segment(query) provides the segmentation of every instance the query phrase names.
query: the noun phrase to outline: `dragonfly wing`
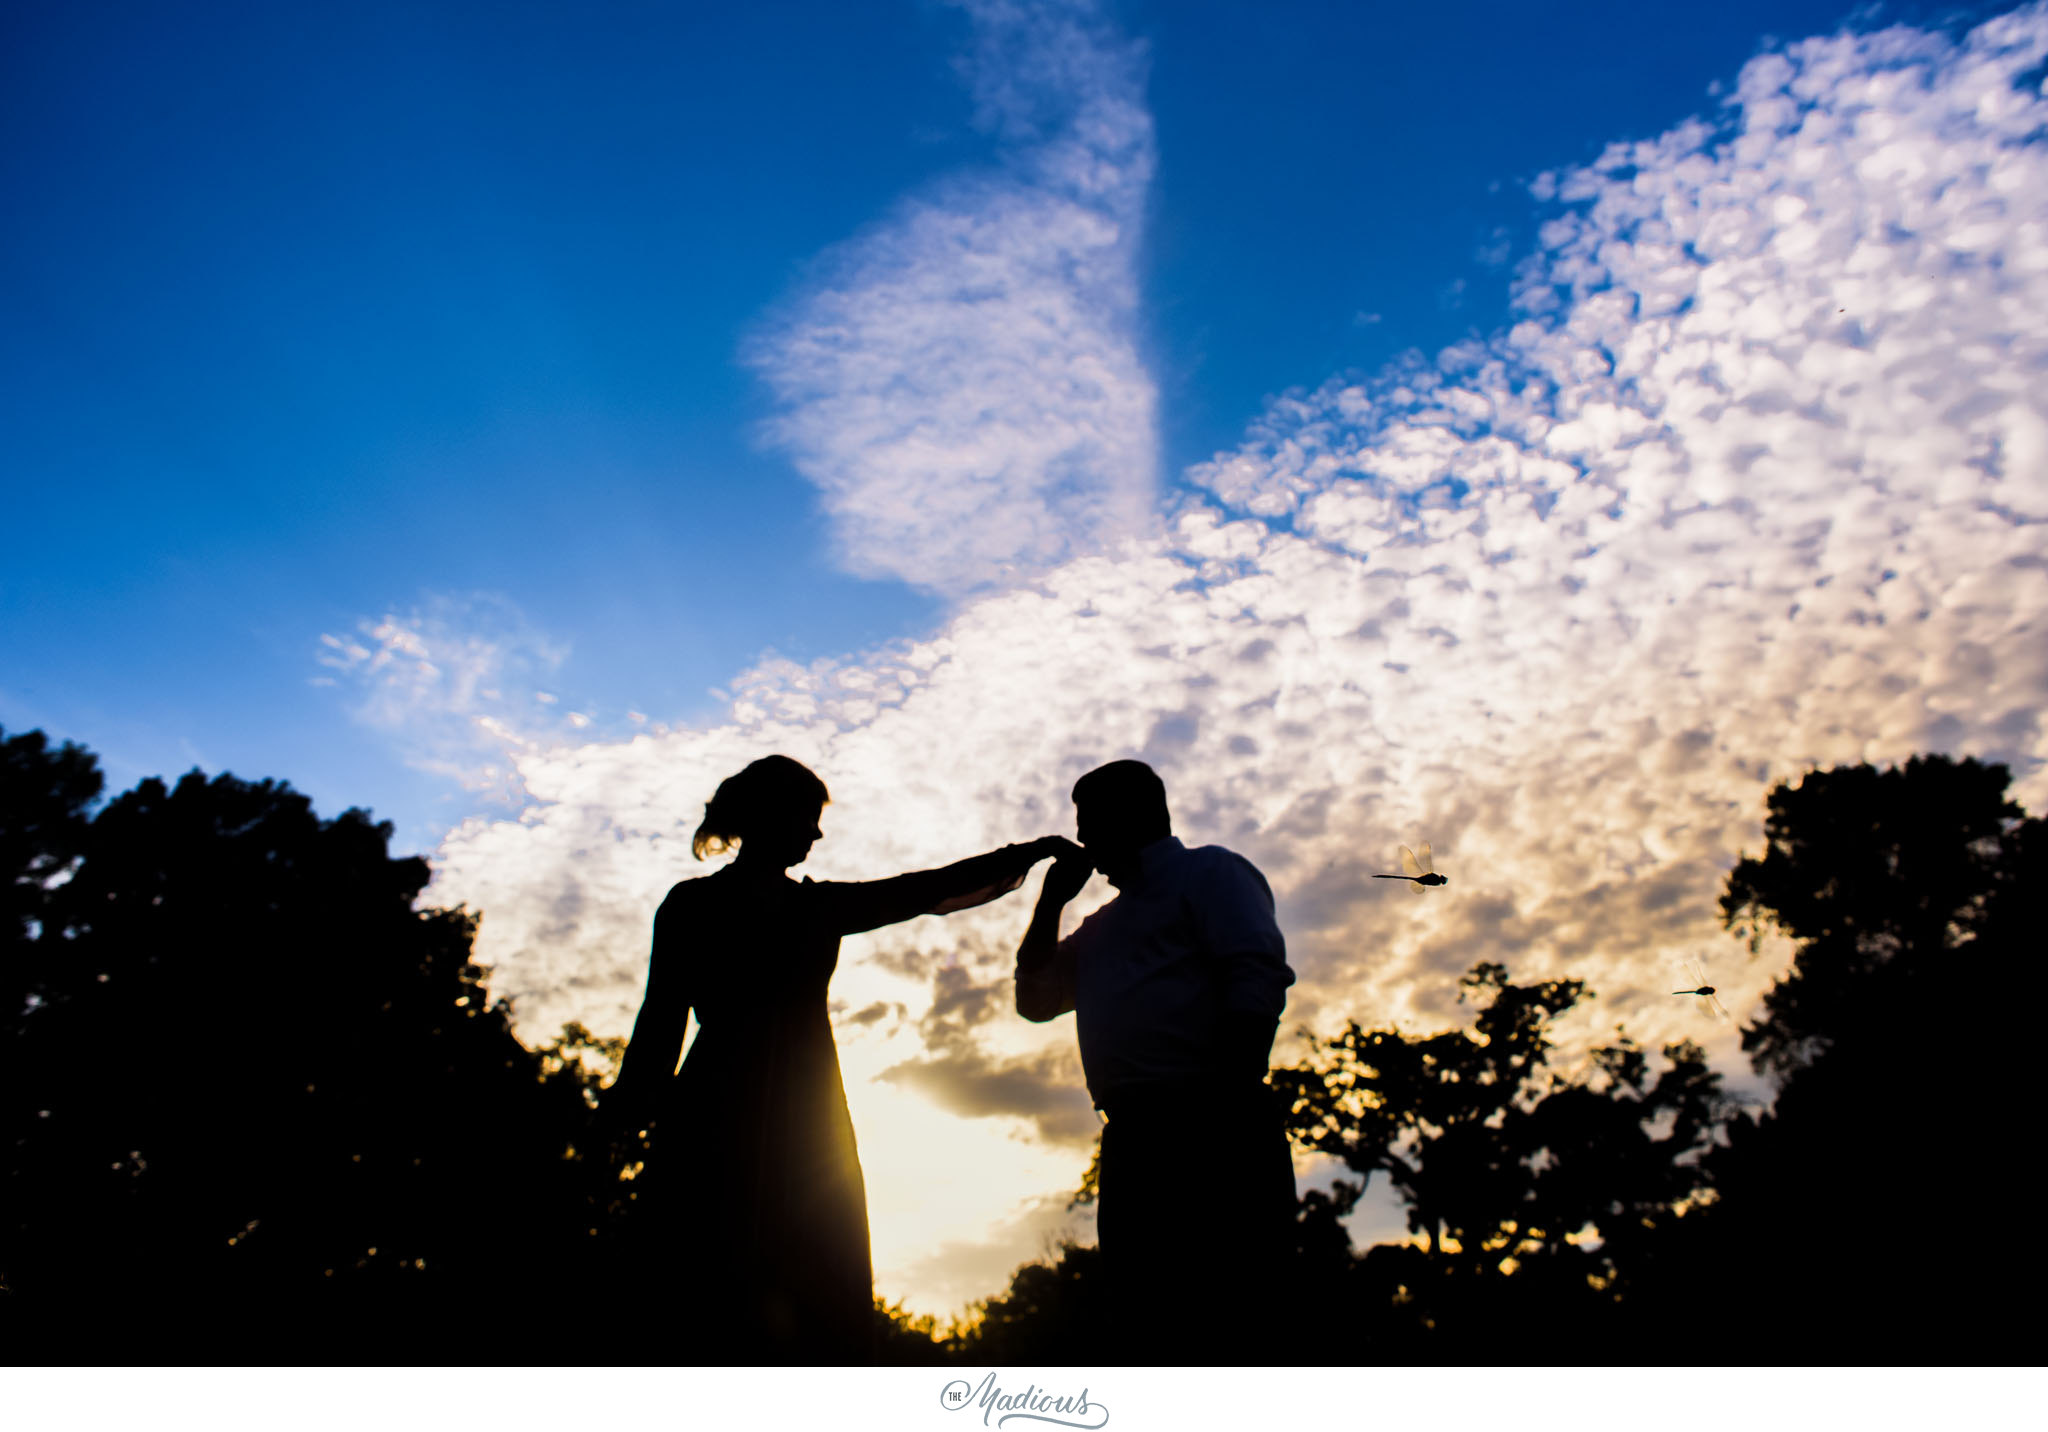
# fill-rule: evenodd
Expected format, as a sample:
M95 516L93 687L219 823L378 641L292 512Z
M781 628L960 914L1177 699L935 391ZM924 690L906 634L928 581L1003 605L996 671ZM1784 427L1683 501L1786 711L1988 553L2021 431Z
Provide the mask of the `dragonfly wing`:
M1706 1000L1710 1008L1719 1019L1728 1020L1732 1018L1728 1010L1719 1000L1717 996L1709 995Z
M1403 869L1408 878L1415 878L1427 873L1424 867L1418 863L1415 853L1405 845L1400 846Z
M1433 872L1433 859L1430 842L1425 841L1420 848L1419 861L1421 868L1421 873L1426 874Z

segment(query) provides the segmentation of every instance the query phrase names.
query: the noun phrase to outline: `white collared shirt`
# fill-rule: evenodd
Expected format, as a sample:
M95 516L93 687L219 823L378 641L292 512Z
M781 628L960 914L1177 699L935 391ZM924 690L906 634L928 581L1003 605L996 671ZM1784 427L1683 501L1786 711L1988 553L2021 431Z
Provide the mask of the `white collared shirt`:
M1250 861L1218 845L1189 849L1170 835L1142 849L1133 880L1057 945L1053 960L1033 978L1032 1004L1075 1010L1081 1059L1090 1092L1099 1104L1127 1089L1213 1076L1218 1070L1222 1015L1229 1010L1278 1020L1294 975L1288 966L1269 885Z

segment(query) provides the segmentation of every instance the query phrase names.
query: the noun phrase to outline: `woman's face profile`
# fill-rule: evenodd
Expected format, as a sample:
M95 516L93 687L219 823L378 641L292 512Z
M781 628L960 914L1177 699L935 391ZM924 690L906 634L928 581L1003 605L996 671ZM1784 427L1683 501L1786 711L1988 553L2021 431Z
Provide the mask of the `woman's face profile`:
M763 814L753 828L745 833L741 842L742 853L773 868L784 869L800 864L807 858L812 846L823 837L820 825L822 806L807 805Z

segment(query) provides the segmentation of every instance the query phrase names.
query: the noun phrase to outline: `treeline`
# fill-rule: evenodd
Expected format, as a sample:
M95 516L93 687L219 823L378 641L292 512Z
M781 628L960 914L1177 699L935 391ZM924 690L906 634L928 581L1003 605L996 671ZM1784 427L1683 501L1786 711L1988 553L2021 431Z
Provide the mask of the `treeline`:
M705 1290L647 1286L634 1214L665 1169L657 1151L608 1130L593 1108L620 1048L573 1026L540 1050L522 1046L470 958L475 915L416 908L426 862L389 857L390 828L355 810L323 822L288 785L192 774L108 799L91 755L33 732L0 739L0 1144L0 1334L18 1362L690 1362L694 1319L717 1317ZM1296 1362L2032 1361L2024 1303L2041 1263L2017 1206L2032 1002L2020 955L2038 950L2048 841L2007 795L2003 768L1928 756L1899 768L1820 771L1771 792L1767 851L1731 872L1722 913L1744 939L1781 929L1798 951L1743 1040L1779 1093L1766 1114L1736 1109L1690 1043L1649 1054L1619 1036L1573 1078L1550 1065L1552 1023L1590 993L1573 979L1518 986L1498 964L1470 972L1471 1027L1422 1037L1349 1025L1276 1075L1297 1142L1340 1160L1346 1179L1303 1200L1288 1325ZM1070 1246L946 1328L877 1308L884 1361L1089 1364L1106 1361L1096 1250ZM1402 1199L1415 1241L1355 1252L1340 1221L1376 1177Z
M0 742L0 860L5 860L0 1113L5 1162L0 1229L0 1335L17 1361L220 1362L493 1362L597 1356L605 1311L591 1302L627 1196L591 1118L593 1075L578 1056L579 1030L541 1051L524 1048L470 958L476 918L462 911L414 910L428 865L387 855L390 828L354 809L325 822L287 785L189 774L171 788L154 778L94 809L103 782L89 753L30 732Z

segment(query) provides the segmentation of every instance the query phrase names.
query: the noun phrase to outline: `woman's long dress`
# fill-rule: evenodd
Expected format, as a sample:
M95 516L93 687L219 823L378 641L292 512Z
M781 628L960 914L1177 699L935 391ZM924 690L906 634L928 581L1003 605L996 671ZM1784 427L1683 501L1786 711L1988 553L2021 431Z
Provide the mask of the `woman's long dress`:
M963 908L1015 888L1025 871L1020 846L942 868L870 883L796 882L778 874L750 877L736 866L673 887L655 919L655 977L675 978L699 1020L698 1038L657 1104L654 1149L662 1187L656 1257L673 1281L673 1296L695 1311L672 1354L678 1362L845 1364L872 1359L872 1275L864 1182L828 1011L827 993L843 935L925 914Z

